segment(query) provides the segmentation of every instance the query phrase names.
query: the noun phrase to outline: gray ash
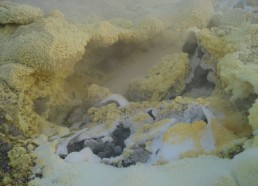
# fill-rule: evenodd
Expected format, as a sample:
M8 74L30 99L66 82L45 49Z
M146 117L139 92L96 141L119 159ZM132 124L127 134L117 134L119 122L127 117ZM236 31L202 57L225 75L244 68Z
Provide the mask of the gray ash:
M121 124L117 126L117 127L112 134L112 141L103 141L103 137L97 138L93 138L80 141L72 143L69 144L67 148L68 148L68 153L75 152L77 152L85 148L90 148L92 152L101 158L109 158L118 156L122 154L124 147L125 149L125 145L124 141L130 136L130 129L125 127Z

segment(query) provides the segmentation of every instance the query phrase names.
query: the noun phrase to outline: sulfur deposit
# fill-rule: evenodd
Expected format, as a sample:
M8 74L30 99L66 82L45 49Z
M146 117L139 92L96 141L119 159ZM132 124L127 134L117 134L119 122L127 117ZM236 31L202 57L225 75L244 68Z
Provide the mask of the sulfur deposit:
M256 1L239 0L153 0L149 1L139 0L130 1L102 0L48 1L44 0L0 1L0 185L29 185L33 186L48 185L137 185L215 185L255 185L258 172L258 117L258 84L258 21Z

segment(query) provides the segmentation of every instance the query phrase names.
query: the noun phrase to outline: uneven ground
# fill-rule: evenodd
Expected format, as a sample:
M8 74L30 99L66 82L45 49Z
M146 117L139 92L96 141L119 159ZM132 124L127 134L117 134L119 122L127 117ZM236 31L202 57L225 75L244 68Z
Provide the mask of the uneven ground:
M131 1L94 1L84 0L66 1L12 0L14 1L0 1L0 184L5 185L150 185L255 185L258 172L258 121L257 117L258 103L258 75L258 6L256 1L221 0L152 0L147 2L143 0Z

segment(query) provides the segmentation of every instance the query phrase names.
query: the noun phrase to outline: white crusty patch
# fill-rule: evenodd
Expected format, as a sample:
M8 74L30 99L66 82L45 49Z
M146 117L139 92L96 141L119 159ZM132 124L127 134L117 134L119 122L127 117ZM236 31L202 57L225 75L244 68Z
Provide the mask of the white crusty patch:
M215 149L215 141L212 131L211 124L212 120L214 117L210 110L205 107L202 107L203 112L206 117L208 122L204 131L203 135L201 139L201 144L203 148L206 152L209 152Z
M109 103L112 103L113 102L117 104L119 108L123 108L128 106L129 104L129 103L126 98L119 94L112 94L106 97L101 101L97 104L100 106L105 105Z

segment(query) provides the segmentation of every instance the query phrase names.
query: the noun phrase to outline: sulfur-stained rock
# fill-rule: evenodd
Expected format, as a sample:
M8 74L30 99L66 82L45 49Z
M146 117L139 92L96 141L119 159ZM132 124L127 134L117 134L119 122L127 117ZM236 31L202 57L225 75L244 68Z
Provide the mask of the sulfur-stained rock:
M235 51L235 47L228 42L225 37L222 36L222 37L217 36L213 33L205 29L203 29L198 34L201 46L211 55L216 59L219 58L223 57L226 54Z
M178 95L182 92L185 87L185 83L184 81L188 73L189 63L187 54L181 53L175 54L164 58L156 65L149 70L148 74L144 78L135 80L131 83L127 94L130 100L137 101L149 100L154 101L159 101L163 99L167 99Z
M95 108L93 107L89 109L87 114L88 114L93 125L98 125L104 122L106 123L107 129L113 127L113 123L118 119L119 119L121 112L116 106L115 104L110 104L100 108Z
M230 90L233 94L232 99L235 100L241 98L245 98L249 96L253 93L258 93L258 90L256 84L257 74L258 70L258 66L254 64L250 63L251 64L245 64L239 60L239 55L237 54L231 54L233 55L228 55L223 58L218 65L219 75L221 79L223 82L223 86L225 87L225 91L229 92ZM229 73L227 69L232 69Z
M27 178L30 173L31 166L32 164L32 160L30 156L24 147L19 146L15 146L8 152L9 164L9 166L13 168L12 177L20 180L20 181L17 182L21 184L21 183L25 183L27 182Z
M9 39L4 39L0 46L1 50L1 62L15 62L23 64L27 66L31 67L37 71L52 72L56 72L72 66L76 61L78 56L82 55L84 51L84 47L87 41L87 35L80 30L76 27L66 22L63 17L52 17L50 16L46 18L42 18L31 24L19 28L13 32Z
M4 1L0 3L0 23L3 24L19 24L23 25L24 24L28 24L33 22L43 16L43 11L39 8L34 7L29 5L23 4L13 3L9 1Z
M237 24L229 29L222 27L215 28L210 31L204 30L199 32L199 36L200 42L202 46L212 57L216 59L215 63L217 66L217 75L220 81L222 86L227 93L232 93L232 100L236 100L241 98L245 98L253 93L257 93L257 89L255 81L256 77L257 59L257 51L256 47L258 42L257 37L257 25L252 25L246 22L243 25ZM221 36L220 32L225 33ZM226 14L229 16L231 14Z
M75 26L67 23L62 16L54 16L56 17L47 16L49 17L36 19L34 23L21 27L19 27L11 33L10 37L2 38L0 46L1 50L0 54L1 58L0 63L1 63L0 70L1 68L0 78L4 81L3 86L10 86L12 90L13 94L17 96L16 100L11 100L17 103L16 108L12 108L12 113L16 113L13 117L17 126L24 132L33 133L38 126L38 118L37 114L40 114L47 119L48 115L49 103L53 102L53 97L49 99L45 99L44 103L38 104L37 100L45 98L54 94L53 89L57 89L61 86L58 76L63 76L72 72L72 67L79 57L83 54L87 36ZM36 113L42 109L38 107L44 107L44 111L40 113ZM8 110L9 107L16 107L13 105L9 105L4 109Z
M112 185L117 184L117 180L107 178L120 176L127 181L118 183L124 185L159 185L167 185L175 180L182 185L235 185L239 183L246 185L254 181L257 169L243 156L247 155L252 162L256 163L257 129L257 101L251 106L253 99L241 107L244 112L237 107L231 108L236 101L258 94L257 82L258 32L253 20L253 14L244 9L233 9L227 12L222 8L221 14L210 21L214 11L213 4L216 0L186 0L174 1L164 0L127 2L99 1L86 1L87 7L82 6L74 13L80 16L79 24L66 21L64 17L73 20L65 10L65 16L59 11L55 11L43 17L42 11L35 7L7 2L0 3L0 142L2 145L0 159L1 168L7 175L0 174L0 178L4 177L4 184L27 184L32 164L32 157L29 153L34 147L27 138L43 133L35 142L39 146L35 152L35 165L30 185L79 185L83 184L96 185ZM186 79L194 66L188 63L193 62L192 56L200 52L199 67L213 72L214 77L207 79L217 85L213 96L217 96L218 100L186 98ZM124 79L130 79L135 76L134 70L144 76L131 82L127 95L129 99L137 102L128 102L126 98L116 92L112 95L106 85L111 82L114 86L127 85ZM61 8L67 7L69 0L55 0L53 7L62 2ZM121 167L135 165L128 169L119 170L106 165ZM79 1L74 0L69 8L73 11ZM192 40L184 37L194 30ZM100 174L104 179L95 179L94 175ZM90 7L101 8L94 14L94 9ZM49 1L41 1L42 5L47 5ZM62 127L67 123L73 127ZM248 121L246 114L250 107ZM233 0L229 4L233 5L237 2ZM157 61L168 54L158 64ZM181 52L181 48L190 55ZM203 84L201 80L194 83ZM196 76L197 80L204 76ZM112 82L112 77L118 81ZM200 180L200 174L205 178ZM209 22L209 29L205 29ZM228 157L233 159L220 159Z
M62 124L70 111L82 103L78 100L72 100L73 98L78 99L77 94L73 94L88 87L78 88L71 90L72 86L63 86L69 82L64 80L73 72L75 63L82 57L85 51L85 47L90 43L90 47L108 47L120 41L127 43L140 43L158 36L162 33L177 40L181 38L181 32L190 26L205 27L214 10L210 1L199 0L188 2L192 5L187 6L184 13L175 8L176 11L168 11L173 19L168 23L163 20L164 15L159 13L154 16L149 16L145 15L137 21L126 20L126 18L122 18L118 20L105 20L97 19L92 23L81 25L72 24L67 22L60 11L55 11L43 17L42 11L38 8L27 5L22 5L17 3L5 2L1 2L1 23L6 25L1 25L0 30L0 72L0 76L4 82L3 86L10 87L15 95L17 100L13 100L17 106L6 107L7 110L12 108L16 114L11 115L17 126L24 132L32 134L39 128L40 116L52 122ZM92 74L84 76L80 73L75 72L78 76L82 75L83 79L78 79L70 84L79 84L85 79L95 79L96 71L92 70ZM185 7L186 2L184 1L179 3L175 2L177 7ZM91 105L91 100L86 97L86 104ZM181 29L175 35L173 34L177 27ZM183 16L181 20L176 20L183 14L192 16ZM165 33L166 28L169 28L169 33ZM199 7L200 3L207 8ZM181 42L173 42L180 45ZM173 22L173 27L169 27Z
M258 41L258 36L257 34L258 28L256 24L251 24L246 21L243 25L235 24L230 27L220 26L209 31L201 31L200 35L200 41L204 49L206 49L209 54L216 59L215 62L217 66L217 75L219 80L219 84L216 84L223 88L223 92L225 92L231 96L231 101L235 102L242 99L243 100L253 95L258 95L257 78L258 78L257 73L258 68L257 63L257 59L258 53L257 49ZM257 129L256 115L256 103L248 102L249 116L249 124L252 126L254 130ZM225 16L230 16L230 14L225 14ZM221 36L220 33L224 33Z
M30 155L26 154L26 149L22 147L14 147L8 154L8 156L10 160L9 166L10 165L12 167L17 167L15 168L20 169L22 170L21 172L25 171L29 171L28 170L30 166L29 165L31 161Z
M105 88L106 87L101 87L95 84L93 84L89 86L85 92L85 94L83 102L83 109L86 110L91 107L95 105L103 99L110 94L110 93L109 89Z
M0 67L1 69L0 74L0 78L6 82L10 87L18 90L22 90L30 87L28 87L31 82L32 85L33 81L33 78L29 76L32 75L34 73L34 69L33 69L22 64L12 63L12 62L10 63L6 63L1 65ZM22 84L21 86L21 82L25 82Z

